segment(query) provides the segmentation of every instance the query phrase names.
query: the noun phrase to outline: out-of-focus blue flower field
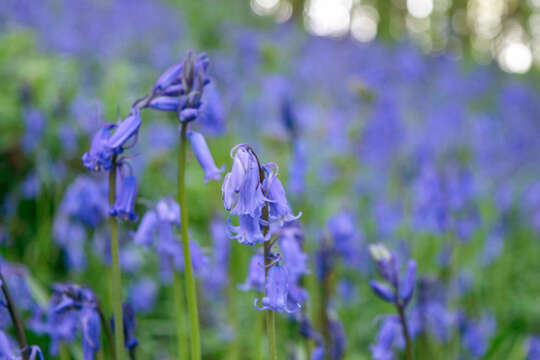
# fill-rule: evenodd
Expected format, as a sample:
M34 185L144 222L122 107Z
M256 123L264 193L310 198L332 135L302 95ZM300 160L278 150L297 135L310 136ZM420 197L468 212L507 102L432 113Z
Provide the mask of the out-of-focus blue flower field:
M527 8L511 8L511 2L468 0L469 38L453 28L437 33L442 16L459 23L459 1L408 0L405 7L366 1L304 1L266 0L215 2L128 0L37 1L9 0L0 6L0 350L0 359L232 359L348 360L365 359L540 359L540 97L535 42L516 35L516 26L539 35L540 2L531 0ZM529 28L501 20L512 11L529 15ZM499 14L501 23L484 25L481 11ZM396 34L394 22L408 31Z

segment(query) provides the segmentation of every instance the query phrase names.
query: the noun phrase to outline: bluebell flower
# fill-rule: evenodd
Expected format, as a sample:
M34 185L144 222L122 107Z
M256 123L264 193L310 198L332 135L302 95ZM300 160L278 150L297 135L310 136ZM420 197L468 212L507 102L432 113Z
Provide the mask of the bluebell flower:
M198 126L207 134L214 135L214 136L223 134L226 130L225 117L225 110L222 102L220 93L215 83L211 83L205 88L202 100L202 104L199 113Z
M115 154L119 154L123 152L123 148L127 145L125 144L132 139L136 140L137 135L141 124L140 109L136 108L132 108L130 114L124 120L119 122L116 127L114 133L108 138L106 146L111 149ZM134 141L129 145L134 145Z
M281 182L277 177L278 170L276 164L267 164L263 167L267 173L262 185L269 205L269 220L272 222L277 222L280 224L298 219L301 215L301 213L295 216L292 212L289 205L284 188ZM275 173L271 168L276 168Z
M158 287L153 279L149 277L144 277L139 279L128 288L128 296L129 302L132 306L135 312L148 312L152 310L155 304L157 296L158 291Z
M104 170L108 171L112 169L112 160L111 158L114 154L114 150L108 146L108 141L112 134L112 130L117 126L114 124L104 124L93 137L90 150L83 155L82 160L84 167L91 171L99 172Z
M296 139L293 143L292 158L289 167L289 175L288 188L289 192L295 195L304 194L306 187L306 177L308 161L307 156L306 144L302 141Z
M123 314L123 327L124 335L123 333L124 341L124 346L130 350L134 350L138 345L138 340L135 336L136 322L135 313L130 303L125 302L122 304ZM115 320L113 315L110 322L113 333L115 330Z
M125 177L121 180L121 184L114 203L109 210L109 214L112 216L116 216L123 220L128 220L133 222L137 221L138 217L137 213L135 213L134 209L137 192L137 185L136 178L131 175Z
M238 286L239 289L244 291L251 290L255 290L261 293L264 289L265 283L264 260L262 253L256 253L251 259L249 264L248 275L246 281Z
M149 107L159 110L166 111L177 111L179 121L184 123L192 121L198 118L204 88L210 81L207 72L209 62L208 57L204 54L200 54L194 57L191 51L185 60L181 63L174 65L165 71L158 79L153 88L152 97L148 104Z
M254 245L254 244L263 243L270 238L270 234L263 235L261 228L261 221L259 217L254 217L250 215L239 215L239 226L233 226L229 219L227 224L230 238L235 239L241 244Z
M23 198L27 199L31 199L36 197L39 193L41 188L41 180L36 172L32 170L26 177L23 181L21 185L21 189Z
M527 360L539 360L540 358L540 338L536 336L530 336L527 341Z
M299 324L299 331L302 336L308 339L315 341L316 346L313 350L311 354L310 360L325 360L325 355L324 342L321 334L314 330L314 329L309 318L304 315L300 313L300 319L298 320Z
M495 331L496 325L494 317L486 313L478 320L467 320L463 314L460 317L460 328L463 338L462 343L464 348L468 351L470 355L476 358L482 357L487 351L489 340Z
M206 273L204 284L211 290L210 293L218 293L228 284L228 272L231 248L231 243L228 236L226 224L222 218L215 216L212 220L210 227L213 244L213 250L212 263L209 269Z
M14 346L13 342L4 331L0 330L0 358L3 359L9 359L9 360L18 358L14 349L16 349L16 346Z
M299 310L300 305L296 303L296 307L290 308L289 309L287 300L288 288L288 279L287 270L278 263L269 268L268 270L265 287L265 296L260 300L255 298L254 305L257 310L271 310L277 312L285 311L289 313L293 313ZM259 300L262 306L258 306Z
M101 330L100 325L100 318L98 313L95 308L87 307L83 307L79 315L80 327L82 343L83 353L84 359L87 360L94 359L94 355L96 354L100 347L100 334Z
M343 359L345 353L346 347L346 335L343 326L339 320L335 318L331 318L329 325L329 331L331 339L331 343L329 349L329 354L331 358L335 360L339 360Z
M44 116L41 112L34 108L30 108L23 112L23 118L25 125L25 132L21 140L21 145L23 149L27 154L33 151L39 146L39 142L43 134L43 130L46 124Z
M138 341L135 335L136 323L135 316L135 312L133 308L130 303L123 303L123 317L124 317L123 321L124 335L125 347L131 350L137 347Z
M416 270L417 266L415 260L410 260L407 265L406 271L402 277L399 276L399 271L397 261L395 254L389 251L382 244L370 245L370 251L373 257L376 261L382 277L392 286L390 287L376 281L370 281L370 285L375 293L383 300L394 303L399 306L406 307L412 298L416 284Z
M328 220L327 227L333 242L333 245L336 250L341 256L346 264L352 267L357 266L360 262L361 256L359 247L362 243L362 235L356 224L353 214L349 212L342 212L333 216Z
M230 211L231 215L250 215L256 218L260 216L262 207L264 206L265 200L260 182L259 170L259 164L258 160L250 148L246 144L241 144L234 147L231 152L231 156L233 156L233 163L232 170L225 177L222 187L222 193L225 209Z
M308 262L308 255L303 252L301 247L302 235L301 229L298 226L292 225L283 228L278 239L280 251L283 259L283 264L287 269L290 283L296 283L301 276L309 272Z
M61 341L73 341L76 337L77 331L80 330L82 342L84 359L89 360L94 359L94 355L100 349L100 319L97 307L97 301L95 296L91 290L87 288L82 288L77 285L71 283L53 284L53 295L50 300L48 313L45 322L41 321L39 317L33 319L31 327L38 333L45 333L49 335L51 339L50 351L52 355L57 355L59 350L59 345Z
M66 215L71 219L82 223L86 226L94 228L99 226L107 217L108 213L108 207L107 186L104 182L100 182L88 176L78 176L75 180L67 189L60 205L60 212L59 216Z
M187 136L191 144L192 148L199 163L203 169L205 173L205 184L212 179L219 180L221 177L220 173L224 171L224 166L218 169L215 164L214 160L205 140L202 134L192 131L188 131Z
M385 316L385 319L380 328L375 345L371 345L370 349L373 359L378 360L394 360L394 348L403 348L404 342L401 326L399 319L395 316Z

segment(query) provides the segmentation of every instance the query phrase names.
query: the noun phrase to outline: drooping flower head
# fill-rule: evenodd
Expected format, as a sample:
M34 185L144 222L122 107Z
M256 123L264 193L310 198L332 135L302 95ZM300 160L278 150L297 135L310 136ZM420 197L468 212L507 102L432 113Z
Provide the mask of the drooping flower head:
M196 157L198 161L205 173L205 184L212 179L217 180L221 179L221 174L224 170L224 166L217 168L211 153L205 140L202 134L192 131L188 131L187 136L189 140Z
M277 263L268 269L265 287L265 296L260 301L263 306L258 307L259 299L255 299L254 305L257 310L271 310L276 312L280 312L284 311L288 313L293 313L299 310L300 306L298 303L296 307L289 308L287 300L288 288L288 278L287 269L282 266L278 263Z

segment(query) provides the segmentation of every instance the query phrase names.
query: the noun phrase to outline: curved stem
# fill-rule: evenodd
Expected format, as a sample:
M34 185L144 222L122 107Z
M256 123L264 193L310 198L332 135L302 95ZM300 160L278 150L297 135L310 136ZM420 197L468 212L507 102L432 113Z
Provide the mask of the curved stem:
M0 270L0 279L2 291L6 300L8 310L14 326L18 343L24 358L24 359L28 359L25 351L28 347L23 325L16 309L13 301L7 284Z
M406 359L409 360L413 360L412 345L411 340L409 335L408 328L403 306L398 304L397 308L399 315L400 320L402 327L403 335L405 339L406 345Z
M115 320L115 329L114 333L115 343L115 349L116 359L121 360L125 360L124 341L122 298L122 289L121 274L119 262L119 252L118 229L118 225L116 217L109 216L110 234L111 258L110 296L113 313ZM116 156L112 156L113 167L109 173L109 204L113 206L116 196L116 175L117 171Z
M185 268L185 274L186 292L190 324L191 360L201 360L201 353L197 301L196 286L192 266L190 253L188 227L188 216L187 203L185 195L185 173L186 163L187 141L186 136L187 124L183 123L181 125L178 178L178 200L181 212L181 229Z

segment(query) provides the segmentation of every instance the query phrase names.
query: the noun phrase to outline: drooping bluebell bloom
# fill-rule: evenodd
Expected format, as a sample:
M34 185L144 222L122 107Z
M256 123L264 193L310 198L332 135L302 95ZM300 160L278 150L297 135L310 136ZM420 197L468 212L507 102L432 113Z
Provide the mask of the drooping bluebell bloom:
M230 211L231 215L250 215L256 219L260 216L262 207L264 206L265 198L263 194L259 172L259 164L258 160L250 148L246 144L241 144L234 147L231 151L231 155L233 158L233 163L232 170L225 177L222 187L222 193L225 209Z
M526 342L527 346L527 360L539 360L540 358L540 338L536 336L530 336Z
M396 316L386 316L380 328L375 345L371 345L370 349L373 359L378 360L394 360L394 348L401 348L405 345L399 320Z
M202 104L199 112L198 127L202 129L207 134L216 136L224 133L226 129L225 109L222 103L221 95L214 81L205 87L205 88L202 100Z
M269 268L268 270L265 287L265 296L260 301L262 306L258 307L259 299L255 299L254 305L257 310L271 310L277 312L285 311L288 313L294 313L300 309L300 305L296 303L296 307L290 308L289 309L287 300L288 288L288 277L286 268L285 268L278 263Z
M235 239L241 244L253 245L263 243L270 238L270 234L263 235L261 228L261 219L258 217L254 217L250 215L239 215L239 226L233 226L229 218L227 225L230 238Z
M308 262L308 255L303 252L301 247L302 235L301 229L296 225L290 225L283 228L278 239L280 250L283 260L284 267L287 268L289 280L290 283L296 283L301 276L309 272Z
M255 290L261 292L264 290L265 283L264 260L262 253L257 253L253 255L250 261L248 272L248 276L245 282L237 287L242 291Z
M296 139L293 143L292 158L289 167L289 175L288 188L289 192L295 195L299 195L305 193L306 183L307 163L308 161L306 145L303 141Z
M223 172L225 168L224 166L218 169L215 164L214 160L206 142L202 134L192 131L188 131L187 136L189 140L196 157L199 163L203 169L205 173L205 178L204 183L206 184L210 179L219 180L221 177L221 172Z
M468 351L471 356L478 358L484 355L488 348L489 340L495 331L496 327L496 322L494 317L490 314L484 313L480 319L476 320L470 320L466 319L464 314L460 314L459 319L460 329L463 337L462 344L464 348Z
M123 220L128 220L134 222L138 220L138 216L134 209L137 192L137 185L136 178L132 175L123 177L121 184L114 203L110 208L109 213L112 216L116 216Z
M263 167L267 174L262 184L269 206L269 220L272 222L276 222L281 225L285 222L289 222L298 219L301 215L301 213L295 216L292 212L289 205L284 188L281 182L277 177L278 169L276 164L267 164ZM271 169L275 167L275 172Z
M94 228L99 226L107 217L108 213L108 207L107 186L106 184L90 177L82 175L76 178L75 180L67 189L60 205L60 214L68 216L72 220L83 223L86 226Z
M127 142L132 139L136 139L141 124L140 109L136 108L132 108L130 114L124 120L119 122L116 127L114 132L108 139L106 145L109 148L116 154L119 154L123 152L123 149Z
M228 284L228 272L231 248L231 244L227 232L227 226L225 222L221 217L215 216L212 220L210 227L213 244L213 250L212 263L205 275L205 279L204 283L209 290L210 293L219 293Z
M300 313L298 321L299 325L299 331L302 336L308 339L315 341L316 347L312 352L310 360L325 360L325 355L324 342L321 334L316 331L313 327L311 322L308 317L301 313Z
M327 227L336 250L341 256L346 264L352 267L357 266L360 262L361 255L360 252L360 247L362 243L362 235L356 224L353 214L349 212L342 212L333 216L328 220Z
M122 304L123 314L123 320L124 342L124 346L129 350L134 350L137 346L139 342L135 335L136 324L135 315L133 308L129 302L125 302ZM110 320L112 330L114 333L115 329L115 321L114 316Z
M82 341L84 360L93 360L95 353L100 349L100 319L97 307L97 301L95 296L91 290L87 288L82 288L77 285L71 283L53 284L53 295L50 300L48 313L45 321L40 320L39 316L32 321L32 328L39 333L45 333L49 335L51 339L50 351L52 355L58 354L60 341L73 341L79 329Z
M152 310L155 304L157 296L158 288L155 282L152 278L148 277L143 277L133 284L128 288L128 298L129 302L132 306L134 311L143 313L148 312Z
M96 134L95 134L91 144L90 150L83 155L82 160L83 164L88 170L98 172L105 170L108 171L112 169L112 155L114 155L114 150L108 146L108 141L112 134L112 130L116 128L116 124L103 124L100 128Z
M16 353L15 348L16 350L16 346L14 346L13 342L4 331L0 330L0 358L3 359L17 359Z
M331 341L329 349L329 354L331 359L338 360L343 359L345 353L346 347L346 337L344 328L340 321L336 317L331 317L329 324L330 329L329 330Z
M23 198L28 199L35 198L39 194L41 187L41 180L36 172L32 170L26 177L23 181L21 185L21 190Z
M39 146L39 142L43 134L43 130L45 126L45 118L41 112L34 108L30 108L23 112L23 118L25 125L25 132L21 140L21 145L23 149L27 154L35 150Z
M411 299L416 285L416 263L413 259L408 262L406 270L402 277L399 276L399 270L395 254L389 251L382 244L370 245L370 251L373 257L376 261L382 277L392 286L390 287L376 281L370 281L370 285L375 293L383 300L394 303L400 306L406 307Z
M85 360L94 359L94 355L96 354L100 347L100 334L101 330L100 325L100 318L98 313L95 308L83 307L79 313L80 328L82 341L83 355Z

